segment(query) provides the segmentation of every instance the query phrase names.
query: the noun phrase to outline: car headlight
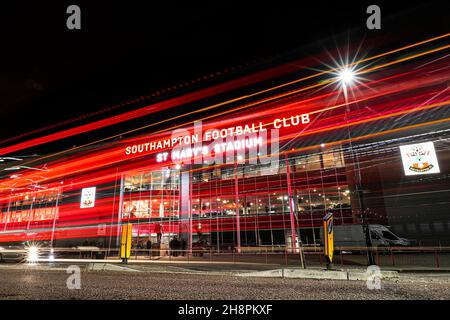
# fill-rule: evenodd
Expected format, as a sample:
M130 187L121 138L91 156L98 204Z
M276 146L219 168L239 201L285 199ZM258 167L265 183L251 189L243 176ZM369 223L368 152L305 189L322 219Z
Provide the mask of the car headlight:
M37 262L39 257L39 250L37 246L32 246L28 247L27 261L30 262Z

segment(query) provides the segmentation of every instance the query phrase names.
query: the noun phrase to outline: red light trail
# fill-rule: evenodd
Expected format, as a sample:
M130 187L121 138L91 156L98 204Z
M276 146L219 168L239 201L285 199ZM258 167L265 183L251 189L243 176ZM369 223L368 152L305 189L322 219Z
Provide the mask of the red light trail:
M287 118L294 114L303 113L311 115L312 122L300 130L294 126L283 128L280 142L328 133L331 137L338 130L370 124L380 120L393 122L406 115L414 115L420 112L447 109L450 101L447 83L450 78L449 59L444 57L415 69L418 60L428 55L444 53L450 46L445 45L394 59L366 68L360 74L370 74L372 79L354 87L347 102L338 91L327 86L335 80L329 79L293 88L286 92L278 93L274 89L280 89L328 74L332 71L320 73L201 109L201 111L212 110L233 102L233 107L202 118L204 130L226 128L237 123L242 124L256 120L264 122L266 126L272 125L281 114ZM157 170L163 165L155 161L154 151L132 157L125 157L124 147L129 144L148 141L148 137L135 137L87 151L79 147L79 153L47 162L47 171L22 170L14 179L8 178L0 181L0 205L10 203L17 194L29 192L30 181L49 190L61 190L61 194L70 193L70 197L79 197L78 189L94 185L105 185L117 182L121 174L138 170ZM0 221L0 242L16 241L30 237L30 233L35 232L34 239L50 239L53 231L55 239L98 237L97 224L105 224L108 237L117 235L119 203L115 194L110 194L111 186L98 188L100 193L104 192L105 196L98 200L95 208L80 211L77 202L63 203L54 211L21 210L4 215ZM268 70L245 80L240 80L206 89L130 112L27 141L0 149L0 154L5 154L54 141L164 110L182 104L194 101L250 83L274 74ZM353 142L429 125L449 122L449 117L436 120L424 121L352 137ZM207 232L236 229L234 218L221 218L220 226L212 219L202 221L202 231ZM447 37L447 34L442 36L358 61L359 63L384 57ZM192 122L172 126L150 133L152 141L166 138L174 128L185 127L192 131ZM261 227L271 224L271 228L286 228L285 216L270 217L259 217ZM279 155L298 152L321 147L315 143L308 146L284 150ZM275 94L253 102L238 104L246 99L271 91ZM162 227L165 232L178 232L178 224L164 222ZM251 230L252 217L242 217L242 230ZM155 225L143 221L142 231L154 232ZM327 146L341 145L349 139L337 139L327 142ZM24 163L34 163L56 156L53 154ZM150 128L157 123L127 131L127 133ZM184 116L176 116L170 119L157 122L161 124ZM274 187L275 192L284 192L284 186ZM56 231L51 230L53 219L57 219ZM281 68L276 71L282 75L287 70ZM157 200L157 205L164 205L164 200ZM42 215L42 219L36 220L34 214ZM124 221L137 221L125 217ZM234 193L230 186L228 194ZM195 110L192 114L201 113ZM67 150L56 154L64 154Z

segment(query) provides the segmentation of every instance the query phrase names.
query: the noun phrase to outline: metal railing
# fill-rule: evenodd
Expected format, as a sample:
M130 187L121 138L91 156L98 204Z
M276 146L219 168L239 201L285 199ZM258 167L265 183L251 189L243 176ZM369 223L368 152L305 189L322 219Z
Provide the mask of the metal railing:
M294 266L301 266L301 253L299 248L291 248L284 246L268 246L266 247L241 247L239 252L233 249L216 250L217 248L207 247L199 249L186 250L178 249L150 249L132 248L129 261L143 262L148 261L191 263L243 263ZM434 270L450 269L450 246L428 247L417 247L387 247L371 249L377 265L388 268L426 268ZM87 248L39 248L39 258L43 260L49 260L50 256L55 260L74 259L119 260L120 249L106 249L94 247ZM336 247L333 262L334 266L367 266L367 247ZM306 266L325 266L325 261L323 255L323 246L303 246L303 250ZM22 254L26 255L26 250L19 250Z

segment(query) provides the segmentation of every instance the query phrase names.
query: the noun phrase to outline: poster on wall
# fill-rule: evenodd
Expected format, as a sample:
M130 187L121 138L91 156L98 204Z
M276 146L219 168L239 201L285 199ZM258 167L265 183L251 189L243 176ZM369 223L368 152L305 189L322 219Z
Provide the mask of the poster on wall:
M95 199L96 191L96 187L92 187L88 188L83 188L82 190L81 197L80 208L93 208L95 205Z
M427 142L421 143L400 146L400 150L405 174L406 176L439 173L440 171L435 150L433 142Z

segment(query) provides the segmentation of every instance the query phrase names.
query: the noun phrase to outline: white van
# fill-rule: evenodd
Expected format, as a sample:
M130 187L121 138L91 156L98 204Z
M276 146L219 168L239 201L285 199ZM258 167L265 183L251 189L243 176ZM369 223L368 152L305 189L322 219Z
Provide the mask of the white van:
M361 224L348 224L346 225L334 225L334 247L366 247L366 238ZM369 229L373 247L395 247L408 246L412 245L412 241L395 235L394 233L385 226L377 224L370 224ZM320 235L323 242L323 226L320 230Z

